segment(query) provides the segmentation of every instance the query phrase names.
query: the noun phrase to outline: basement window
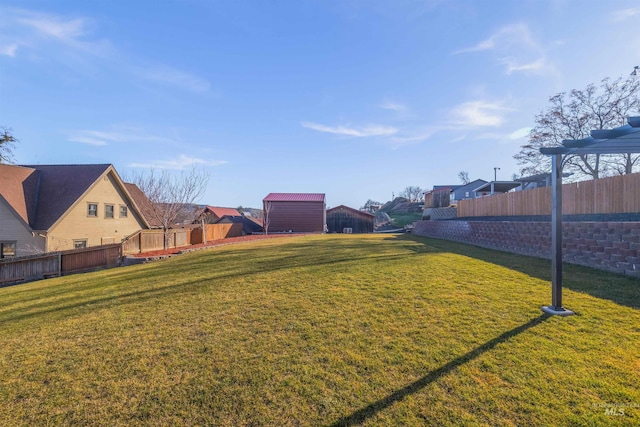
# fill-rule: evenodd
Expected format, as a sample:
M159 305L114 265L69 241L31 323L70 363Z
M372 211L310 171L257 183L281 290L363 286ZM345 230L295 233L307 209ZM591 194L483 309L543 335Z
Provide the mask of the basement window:
M73 243L74 249L79 249L86 248L87 246L87 240L85 239L81 239L83 240L73 240Z
M16 243L15 241L11 242L5 242L0 242L0 259L5 258L15 257L16 255Z

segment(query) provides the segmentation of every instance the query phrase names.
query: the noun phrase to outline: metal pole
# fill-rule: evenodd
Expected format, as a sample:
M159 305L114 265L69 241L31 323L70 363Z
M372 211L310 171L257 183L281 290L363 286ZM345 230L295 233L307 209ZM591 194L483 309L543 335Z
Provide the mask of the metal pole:
M563 308L562 303L562 224L563 220L562 213L562 154L554 154L552 157L552 201L551 224L551 251L552 273L552 302L551 306L543 307L543 311L550 314L565 315L570 315L574 313Z
M552 180L552 222L551 226L552 240L551 246L552 268L552 306L557 309L562 307L562 164L562 155L557 154L552 157L552 167L553 171Z

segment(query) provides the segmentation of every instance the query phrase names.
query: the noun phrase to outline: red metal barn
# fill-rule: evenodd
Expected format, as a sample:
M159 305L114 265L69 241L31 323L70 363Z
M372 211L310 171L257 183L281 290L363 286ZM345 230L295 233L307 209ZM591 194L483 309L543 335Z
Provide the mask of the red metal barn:
M318 233L324 232L326 221L326 211L325 194L317 193L271 193L263 199L264 221L264 228L267 233L287 232Z
M327 221L328 231L331 233L337 232L338 233L348 232L353 233L372 233L374 228L374 220L375 216L369 213L360 211L343 205L341 205L327 210Z

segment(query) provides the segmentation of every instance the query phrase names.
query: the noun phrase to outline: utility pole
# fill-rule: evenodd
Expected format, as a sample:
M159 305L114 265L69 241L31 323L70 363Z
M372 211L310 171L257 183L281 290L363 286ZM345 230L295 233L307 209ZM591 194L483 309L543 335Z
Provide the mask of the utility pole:
M500 167L494 167L494 181L497 181L497 170L500 170Z

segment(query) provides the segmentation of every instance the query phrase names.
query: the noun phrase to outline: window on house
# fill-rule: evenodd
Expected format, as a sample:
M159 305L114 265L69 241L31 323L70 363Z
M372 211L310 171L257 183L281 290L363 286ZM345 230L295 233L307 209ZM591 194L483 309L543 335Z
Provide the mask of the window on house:
M87 215L90 217L97 217L98 215L98 205L95 203L89 203L88 206L88 210Z
M105 205L105 218L114 218L114 205Z
M465 198L469 198L470 196L470 192L465 192Z
M83 239L79 240L73 240L74 249L79 249L88 247L87 246L87 241L86 239Z
M119 214L120 218L126 218L128 215L128 210L127 206L125 206L121 205L120 208Z
M15 257L16 255L16 242L0 242L0 259L5 258L11 257Z

